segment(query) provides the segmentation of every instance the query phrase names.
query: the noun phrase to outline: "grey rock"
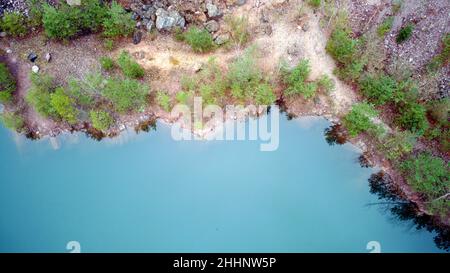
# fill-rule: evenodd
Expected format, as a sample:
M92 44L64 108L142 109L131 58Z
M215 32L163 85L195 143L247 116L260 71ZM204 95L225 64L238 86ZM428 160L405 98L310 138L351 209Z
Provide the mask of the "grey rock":
M133 35L133 43L135 44L139 44L141 42L142 38L142 32L140 31L136 31Z
M29 57L27 57L29 61L34 62L35 62L38 57L34 52L32 52L27 56Z
M241 6L245 4L246 2L246 0L237 0L236 3L236 5Z
M161 30L165 30L169 31L173 28L177 26L183 28L185 27L186 22L184 18L175 10L172 10L168 11L161 8L159 8L156 12L156 28L161 31Z
M0 37L2 37L2 38L7 36L6 32L0 32Z
M218 17L218 16L222 15L222 14L219 8L215 5L210 2L209 1L206 5L207 13L210 18Z
M153 16L154 18L156 12L154 8L152 7L150 8L143 13L143 18L149 19L153 19Z
M46 61L49 62L50 62L52 57L50 53L46 53L45 58Z
M220 26L218 22L214 20L211 20L205 23L205 28L210 32L215 32L219 30Z
M230 40L230 35L227 33L223 34L221 34L216 37L215 39L215 43L218 45L222 45L226 43Z
M310 27L308 22L305 22L302 26L302 30L305 32L307 32L308 31Z
M146 28L148 32L151 32L154 26L154 22L152 21L148 21L145 25Z

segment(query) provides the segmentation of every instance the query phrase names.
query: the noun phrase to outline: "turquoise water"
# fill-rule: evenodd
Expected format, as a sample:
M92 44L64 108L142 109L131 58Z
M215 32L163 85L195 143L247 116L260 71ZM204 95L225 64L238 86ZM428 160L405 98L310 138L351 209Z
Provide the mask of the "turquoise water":
M176 142L171 139L169 127L159 124L156 132L136 134L128 133L115 140L94 141L82 135L60 137L61 148L55 150L47 140L31 142L0 127L0 252L68 252L65 245L70 241L79 241L82 252L366 252L366 244L370 241L379 241L382 252L438 252L433 242L433 234L423 231L417 231L408 223L398 223L379 207L366 205L377 201L376 196L370 194L367 180L374 170L361 168L356 160L360 152L350 145L328 146L322 133L329 123L322 118L288 121L283 118L280 125L280 146L276 152L260 152L258 141L212 142L191 141Z

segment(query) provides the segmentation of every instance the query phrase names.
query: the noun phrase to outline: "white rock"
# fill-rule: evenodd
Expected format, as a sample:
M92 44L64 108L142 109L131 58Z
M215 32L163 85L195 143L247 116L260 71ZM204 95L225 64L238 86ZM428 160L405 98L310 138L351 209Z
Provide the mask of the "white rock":
M38 73L39 71L39 67L37 65L33 65L32 68L32 72L34 73Z

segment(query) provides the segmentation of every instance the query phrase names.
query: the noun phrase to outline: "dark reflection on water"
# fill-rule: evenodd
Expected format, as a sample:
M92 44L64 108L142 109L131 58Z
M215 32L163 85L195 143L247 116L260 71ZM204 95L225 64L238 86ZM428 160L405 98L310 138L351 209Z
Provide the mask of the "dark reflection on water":
M334 124L327 128L326 128L324 133L325 135L325 139L329 145L333 146L334 145L342 145L346 143L348 138L348 137L345 130L341 124Z
M405 199L400 190L386 173L382 172L377 172L379 173L372 174L369 180L370 191L372 194L376 194L381 202L374 204L368 204L371 205L380 205L382 209L391 214L393 218L392 220L400 224L411 224L410 228L414 228L417 230L425 229L430 232L435 232L436 234L434 241L437 247L448 252L450 249L450 231L448 227L446 227L439 223L438 218L423 214L419 214L419 210L416 204Z

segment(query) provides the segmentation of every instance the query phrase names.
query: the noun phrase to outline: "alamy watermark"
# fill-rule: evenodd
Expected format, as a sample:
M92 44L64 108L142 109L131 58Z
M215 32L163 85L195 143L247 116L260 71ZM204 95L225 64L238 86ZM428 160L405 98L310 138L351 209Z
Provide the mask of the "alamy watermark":
M171 134L173 139L177 141L204 140L220 140L224 141L243 140L260 141L260 151L274 151L278 149L279 145L279 123L280 119L278 110L268 111L269 106L259 105L248 105L244 106L240 105L228 105L224 108L217 105L208 104L203 109L203 102L201 97L194 97L193 109L187 105L183 104L178 104L171 110L171 119L175 121L172 125Z

